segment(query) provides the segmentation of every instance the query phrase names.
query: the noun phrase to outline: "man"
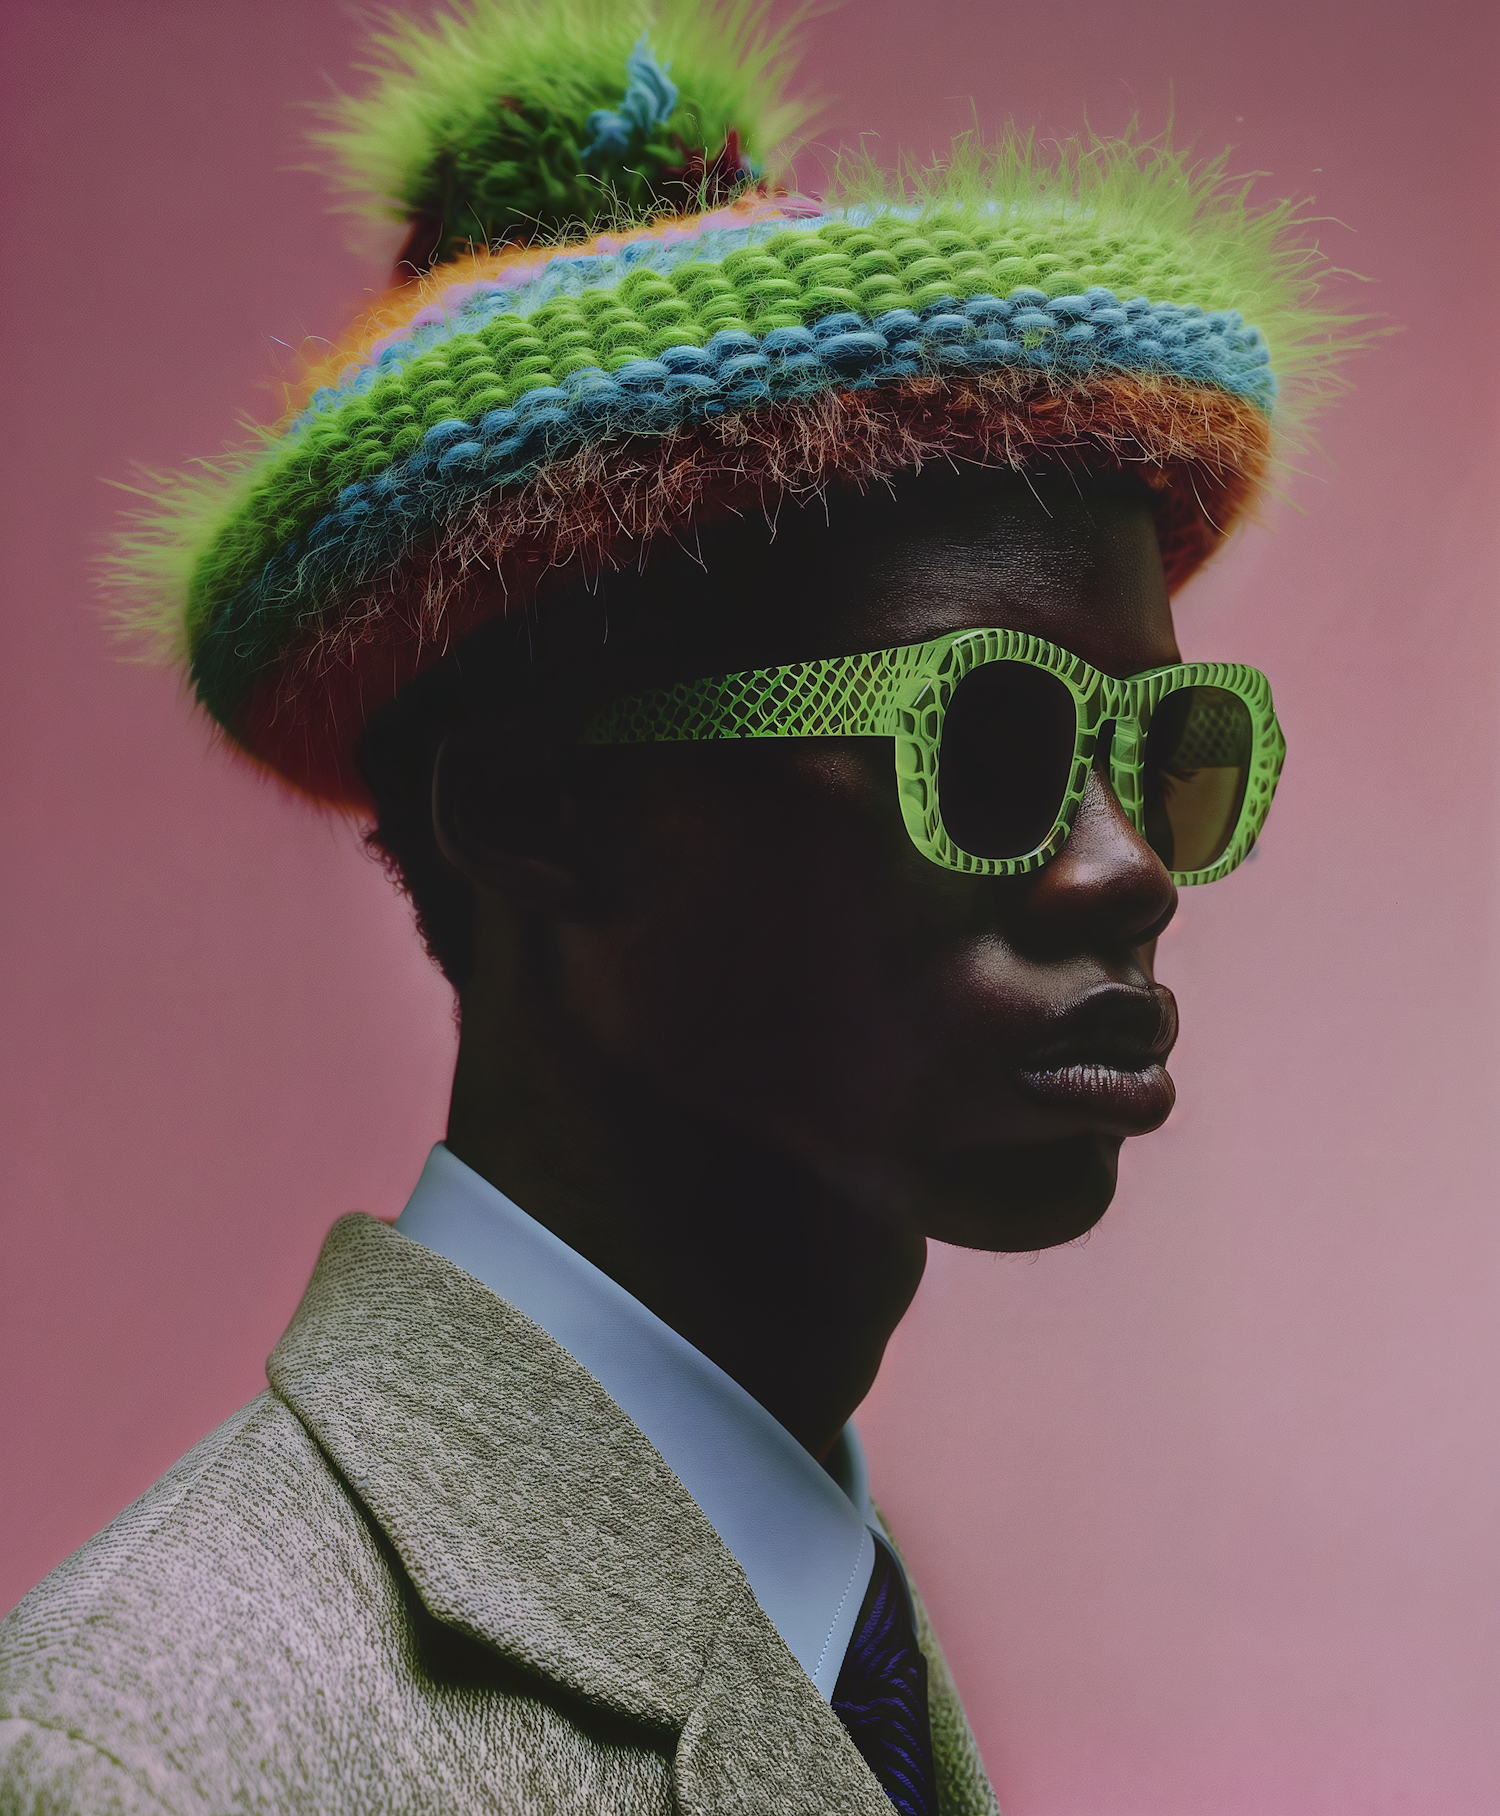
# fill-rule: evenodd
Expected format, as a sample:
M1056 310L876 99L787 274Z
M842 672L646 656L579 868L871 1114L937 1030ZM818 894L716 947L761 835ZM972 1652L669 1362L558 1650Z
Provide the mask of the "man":
M1253 269L1279 352L1302 333L1276 231L1125 147L1051 179L1027 167L960 171L927 204L825 208L753 188L756 29L724 20L720 68L692 10L595 20L593 109L544 81L559 18L485 4L405 48L370 106L381 118L465 82L468 98L384 185L411 222L404 283L339 351L298 417L212 500L188 505L166 562L200 699L247 753L315 796L363 811L462 1007L450 1126L394 1230L359 1215L336 1223L262 1394L22 1602L0 1637L0 1808L21 1810L992 1811L995 1802L924 1614L872 1504L851 1419L920 1280L928 1240L1028 1251L1083 1233L1109 1205L1120 1143L1167 1117L1176 1008L1150 967L1181 884L1218 880L1252 847L1283 750L1264 678L1231 664L1181 665L1168 593L1213 550L1262 477L1275 392L1262 335L1235 314L1224 285ZM576 217L603 183L654 171L642 208L695 196L723 206L580 243L463 253L516 235L518 144Z

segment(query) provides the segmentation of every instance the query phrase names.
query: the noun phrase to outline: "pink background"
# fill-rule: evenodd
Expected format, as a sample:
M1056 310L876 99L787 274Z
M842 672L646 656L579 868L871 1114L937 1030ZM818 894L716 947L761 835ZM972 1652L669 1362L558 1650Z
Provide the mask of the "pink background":
M1076 1L1070 5L856 0L812 29L808 77L834 98L823 137L931 150L978 111L1054 131L1176 116L1179 136L1275 176L1264 193L1315 193L1333 258L1376 280L1360 298L1405 329L1364 359L1289 500L1182 599L1185 650L1260 664L1273 675L1293 754L1256 862L1220 888L1189 894L1160 960L1183 1005L1179 1108L1165 1132L1127 1149L1118 1203L1089 1242L1032 1260L940 1252L862 1418L877 1480L937 1616L1008 1816L1488 1812L1500 1808L1500 1482L1495 1145L1500 1004L1496 367L1496 10L1489 0ZM96 624L88 575L134 458L165 467L220 446L291 342L339 328L379 268L350 251L302 157L297 107L346 74L355 26L330 0L4 0L7 178L3 731L4 1270L0 1291L0 1607L8 1604L261 1384L263 1357L289 1317L329 1221L352 1206L393 1215L443 1121L452 1028L447 994L350 829L288 804L212 750L170 676L118 662Z

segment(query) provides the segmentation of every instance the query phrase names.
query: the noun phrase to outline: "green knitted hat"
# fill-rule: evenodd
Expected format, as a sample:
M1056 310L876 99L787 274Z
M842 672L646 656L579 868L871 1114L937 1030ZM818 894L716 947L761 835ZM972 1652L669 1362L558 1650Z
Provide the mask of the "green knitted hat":
M770 182L778 140L798 118L779 98L789 47L747 0L466 0L431 27L395 23L376 43L380 66L368 94L344 103L326 140L342 158L345 180L409 226L396 285L311 377L293 412L248 451L173 489L122 556L137 621L166 636L209 713L247 755L315 797L356 809L366 805L354 755L371 716L485 618L535 600L559 575L621 562L705 513L893 478L935 459L1139 472L1152 490L1169 584L1179 586L1219 544L1263 484L1287 383L1325 369L1338 321L1310 306L1315 255L1293 242L1288 206L1253 213L1215 165L1195 173L1171 150L1125 143L1064 146L1049 162L1015 139L988 154L962 145L946 167L892 181L867 168L846 175L836 202L788 194Z

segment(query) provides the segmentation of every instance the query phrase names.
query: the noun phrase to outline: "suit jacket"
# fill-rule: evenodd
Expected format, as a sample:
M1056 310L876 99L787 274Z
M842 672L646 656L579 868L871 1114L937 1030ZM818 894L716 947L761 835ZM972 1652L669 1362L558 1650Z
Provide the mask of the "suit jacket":
M891 1814L890 1805L842 1727L757 1604L738 1564L656 1451L589 1374L543 1331L459 1268L370 1217L350 1216L334 1225L298 1313L268 1362L269 1389L202 1442L141 1498L27 1596L0 1627L0 1812L199 1816L257 1812L659 1816ZM940 1654L922 1618L943 1816L995 1816L996 1805Z

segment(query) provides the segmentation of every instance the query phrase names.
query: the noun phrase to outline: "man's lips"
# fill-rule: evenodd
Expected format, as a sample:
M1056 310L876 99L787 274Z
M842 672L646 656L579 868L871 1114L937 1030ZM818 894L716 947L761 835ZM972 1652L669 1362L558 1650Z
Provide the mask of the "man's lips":
M1165 1121L1175 1103L1175 1088L1164 1064L1177 1036L1176 1000L1163 986L1155 985L1143 989L1112 986L1094 993L1068 1014L1052 1037L1028 1053L1011 1071L1012 1082L1022 1094L1091 1128L1124 1136L1148 1133Z
M1175 1103L1175 1085L1160 1062L1133 1069L1093 1062L1081 1062L1037 1071L1019 1071L1012 1075L1014 1084L1031 1099L1081 1119L1086 1126L1108 1133L1126 1136L1146 1134L1163 1124Z

